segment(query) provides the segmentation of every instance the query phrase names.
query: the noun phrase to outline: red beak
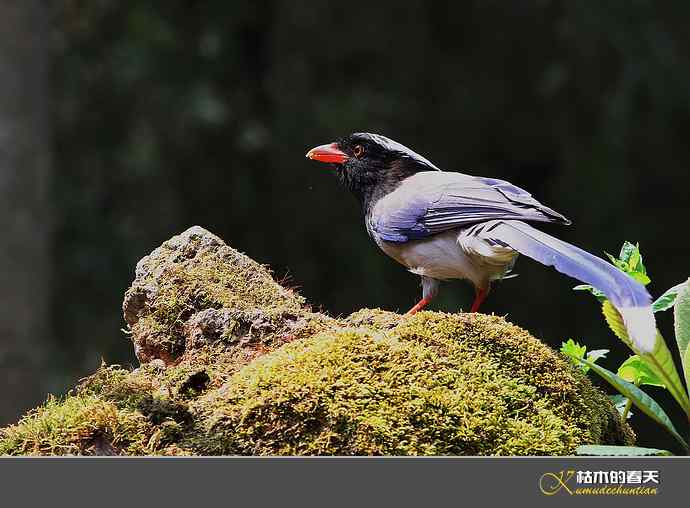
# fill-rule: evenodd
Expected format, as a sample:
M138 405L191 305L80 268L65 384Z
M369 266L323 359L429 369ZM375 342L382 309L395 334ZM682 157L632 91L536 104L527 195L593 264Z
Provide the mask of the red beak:
M343 163L349 159L347 155L339 149L336 143L332 143L330 144L320 145L307 152L306 157L310 159L326 163Z

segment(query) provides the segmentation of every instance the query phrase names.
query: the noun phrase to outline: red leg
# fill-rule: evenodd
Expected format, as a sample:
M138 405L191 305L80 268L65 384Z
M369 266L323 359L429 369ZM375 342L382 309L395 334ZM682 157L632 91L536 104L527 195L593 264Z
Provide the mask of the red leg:
M405 314L407 315L411 315L415 314L426 306L432 299L433 298L423 298Z
M476 294L475 299L472 305L470 312L474 313L478 311L482 303L485 299L488 293L488 289L480 288L476 288Z

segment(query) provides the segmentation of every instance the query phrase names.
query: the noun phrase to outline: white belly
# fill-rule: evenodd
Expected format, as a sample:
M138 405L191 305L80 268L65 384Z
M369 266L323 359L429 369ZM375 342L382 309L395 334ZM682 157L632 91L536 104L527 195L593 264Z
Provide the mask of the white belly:
M486 288L490 281L501 277L509 270L517 256L515 251L502 247L491 246L481 239L465 237L457 230L451 230L424 239L401 243L388 242L377 240L379 247L388 255L406 267L413 273L439 280L458 279L469 279L476 287Z

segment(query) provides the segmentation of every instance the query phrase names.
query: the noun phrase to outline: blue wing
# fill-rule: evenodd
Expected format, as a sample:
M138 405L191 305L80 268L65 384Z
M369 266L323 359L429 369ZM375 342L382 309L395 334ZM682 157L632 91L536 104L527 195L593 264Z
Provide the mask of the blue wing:
M503 180L474 177L458 173L444 172L421 172L405 180L400 187L379 201L374 208L369 219L369 228L381 239L391 242L404 242L423 238L444 231L495 219L569 223L565 217L540 203L527 192Z

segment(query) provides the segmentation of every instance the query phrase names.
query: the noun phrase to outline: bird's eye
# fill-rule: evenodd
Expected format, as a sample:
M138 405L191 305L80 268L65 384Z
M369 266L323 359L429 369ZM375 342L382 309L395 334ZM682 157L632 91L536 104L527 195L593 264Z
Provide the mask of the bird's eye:
M356 145L353 150L353 153L356 158L361 158L364 154L365 151L363 146L361 145Z

